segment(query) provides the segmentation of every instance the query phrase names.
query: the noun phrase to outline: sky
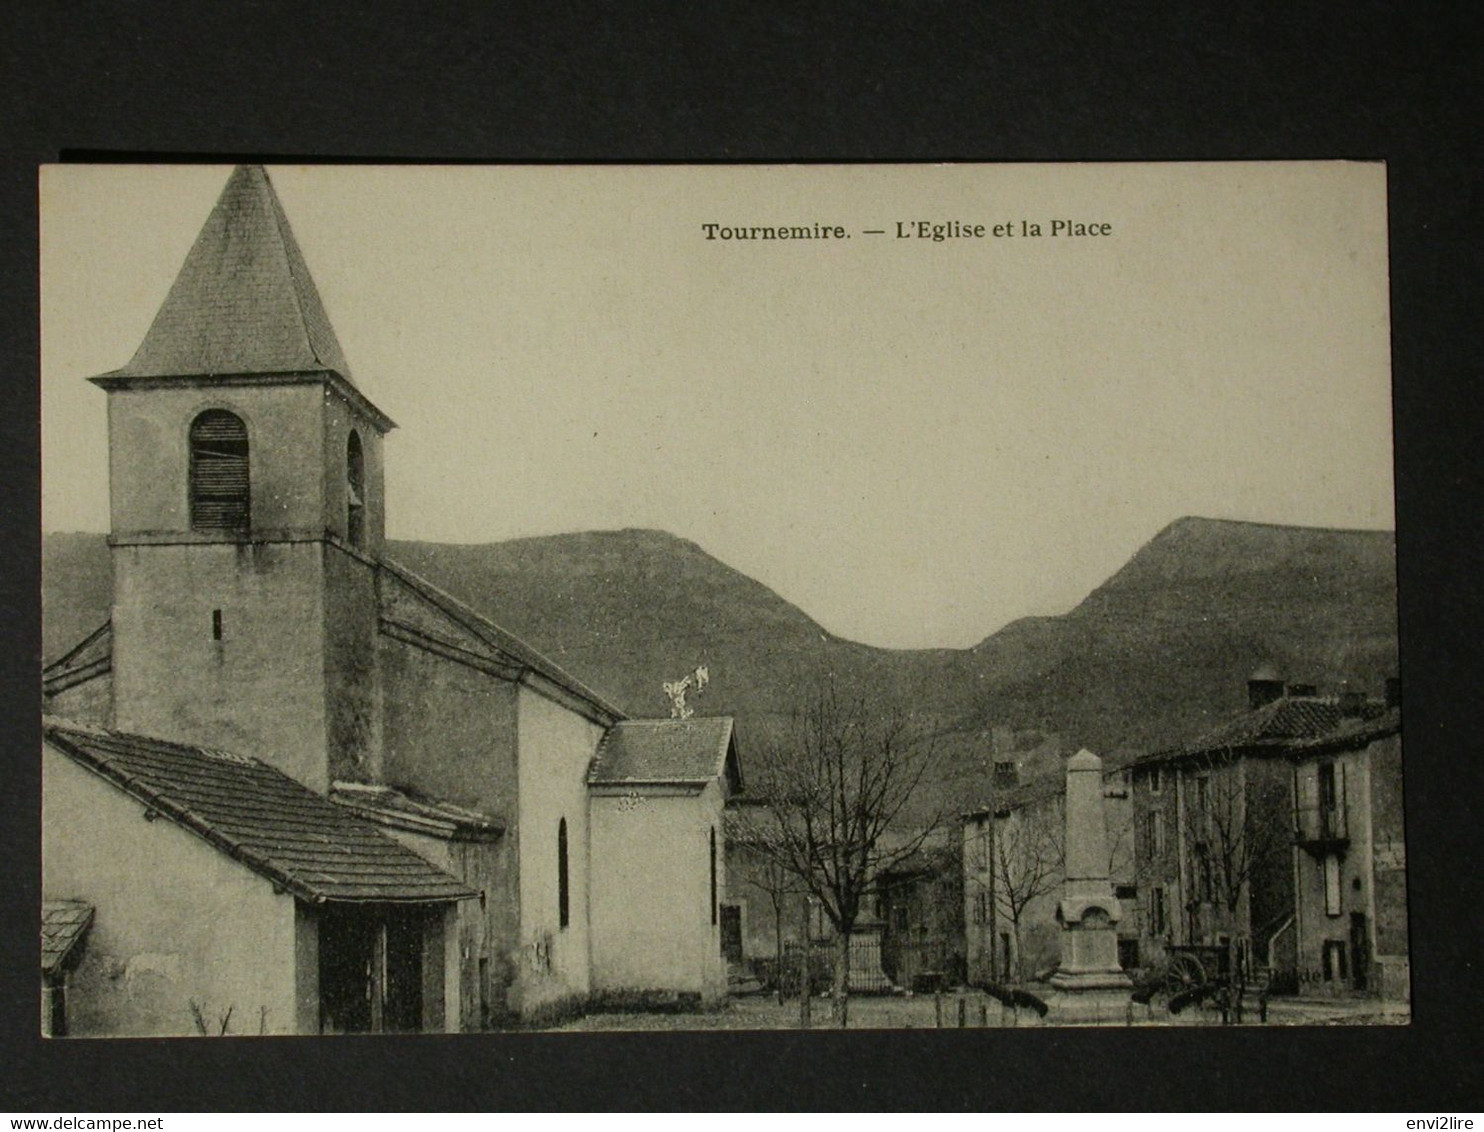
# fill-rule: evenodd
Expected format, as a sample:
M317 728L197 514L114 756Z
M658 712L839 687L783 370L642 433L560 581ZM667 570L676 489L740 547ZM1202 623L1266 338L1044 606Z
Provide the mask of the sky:
M1382 529L1393 527L1385 171L1380 165L1333 162L1160 165L499 167L268 166L358 386L399 424L386 448L388 536L468 543L626 526L667 529L765 584L839 636L885 647L968 647L1018 616L1065 612L1171 521L1189 515L1315 526ZM105 394L84 379L129 361L230 172L223 166L66 166L41 170L43 529L107 530ZM705 226L841 226L846 239L707 240ZM899 238L918 222L985 226L984 237ZM1051 235L1052 220L1109 228L1103 235Z

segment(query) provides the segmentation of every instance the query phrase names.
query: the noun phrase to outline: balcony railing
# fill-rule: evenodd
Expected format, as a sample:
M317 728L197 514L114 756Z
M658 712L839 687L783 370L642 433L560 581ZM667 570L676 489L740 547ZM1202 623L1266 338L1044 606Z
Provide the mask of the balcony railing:
M1348 843L1348 827L1345 808L1340 804L1296 808L1295 813L1296 841L1303 845L1326 846L1336 846Z

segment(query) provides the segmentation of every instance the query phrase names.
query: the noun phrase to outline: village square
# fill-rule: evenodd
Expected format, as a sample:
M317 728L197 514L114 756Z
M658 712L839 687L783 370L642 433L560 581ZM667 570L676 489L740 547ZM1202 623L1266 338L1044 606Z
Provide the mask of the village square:
M600 532L481 553L389 539L386 471L397 459L394 420L358 385L268 171L250 164L233 169L142 340L120 345L120 367L88 377L107 413L108 536L48 535L42 765L41 1030L52 1036L254 1035L567 1029L1277 1025L1405 1023L1411 992L1391 533L1178 518L1065 618L1024 619L971 650L871 650L837 639L682 539L653 532ZM697 629L624 636L642 618L690 620ZM748 630L724 631L722 608L766 610ZM439 396L435 372L408 376L408 401ZM656 603L624 578L678 578ZM600 583L608 604L583 606Z

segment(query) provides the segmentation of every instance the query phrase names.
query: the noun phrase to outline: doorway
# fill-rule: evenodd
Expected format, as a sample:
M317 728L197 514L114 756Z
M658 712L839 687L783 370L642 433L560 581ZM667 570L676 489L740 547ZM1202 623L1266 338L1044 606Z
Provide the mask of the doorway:
M1367 926L1365 913L1353 912L1350 918L1350 948L1352 960L1352 985L1357 990L1365 990L1367 986L1369 955Z
M411 1032L423 1029L423 942L425 913L417 911L326 905L319 922L319 965L320 1029L322 1033Z
M720 915L720 939L722 956L728 963L740 963L743 958L743 944L741 914L741 906L736 904L722 904L719 909Z

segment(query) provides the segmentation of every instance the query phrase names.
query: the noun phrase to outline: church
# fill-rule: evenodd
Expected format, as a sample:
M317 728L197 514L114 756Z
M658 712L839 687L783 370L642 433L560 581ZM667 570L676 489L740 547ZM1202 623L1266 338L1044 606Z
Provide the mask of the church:
M459 1031L547 1021L611 999L715 1003L727 992L717 904L725 885L724 804L743 784L731 718L636 719L516 637L386 557L383 482L390 418L358 389L266 170L244 165L232 173L145 337L126 366L90 379L107 395L112 596L110 620L43 670L43 1031L53 1034L121 1035Z

